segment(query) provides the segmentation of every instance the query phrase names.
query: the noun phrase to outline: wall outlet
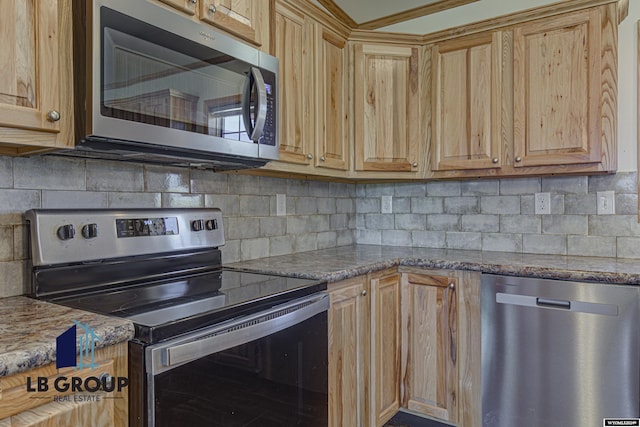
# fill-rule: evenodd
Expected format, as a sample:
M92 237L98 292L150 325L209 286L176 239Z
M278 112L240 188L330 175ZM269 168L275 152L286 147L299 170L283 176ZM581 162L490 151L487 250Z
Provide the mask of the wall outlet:
M286 214L286 195L284 194L276 194L276 215L279 216L285 216Z
M611 215L615 214L615 191L602 191L597 193L597 215Z
M392 196L381 196L381 213L392 213Z
M535 214L546 215L551 214L551 202L550 193L546 192L547 193L535 193Z

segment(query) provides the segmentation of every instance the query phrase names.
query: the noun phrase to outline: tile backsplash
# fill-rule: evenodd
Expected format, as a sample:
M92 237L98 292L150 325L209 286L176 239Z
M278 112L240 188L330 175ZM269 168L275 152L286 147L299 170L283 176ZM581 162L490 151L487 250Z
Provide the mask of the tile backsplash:
M0 297L24 294L27 275L28 235L22 212L34 208L143 208L166 207L220 207L224 213L227 243L222 250L224 263L346 245L354 243L532 253L640 258L640 225L638 221L637 172L627 172L614 175L421 182L415 183L353 184L214 173L204 170L54 157L11 158L0 156ZM615 215L597 215L597 195L599 191L615 191ZM535 215L534 200L537 192L550 192L551 215ZM286 194L286 215L277 215L276 194ZM381 196L392 196L392 213L382 213Z
M131 208L188 207L219 207L223 210L227 243L222 249L224 263L249 259L354 244L355 216L355 184L304 181L244 175L213 173L212 171L125 163L43 156L27 158L0 157L0 297L24 294L26 290L28 247L28 234L23 212L33 208ZM286 215L276 216L276 194L286 194Z
M445 181L404 184L374 184L358 185L356 192L356 242L363 244L389 244L405 246L548 254L640 258L640 227L638 216L637 172L626 172L610 175L504 179L465 181ZM608 190L615 192L615 215L597 215L597 192ZM550 192L550 215L535 215L535 193ZM381 199L383 195L392 196L392 214L381 213Z

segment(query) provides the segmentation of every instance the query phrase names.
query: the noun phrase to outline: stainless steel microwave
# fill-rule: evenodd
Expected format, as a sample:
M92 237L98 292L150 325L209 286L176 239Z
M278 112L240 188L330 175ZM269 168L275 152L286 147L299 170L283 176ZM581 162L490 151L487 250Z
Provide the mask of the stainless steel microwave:
M61 155L205 167L222 170L261 166L271 160L278 159L277 93L278 83L278 59L213 29L148 0L95 0L74 2L74 29L76 148Z

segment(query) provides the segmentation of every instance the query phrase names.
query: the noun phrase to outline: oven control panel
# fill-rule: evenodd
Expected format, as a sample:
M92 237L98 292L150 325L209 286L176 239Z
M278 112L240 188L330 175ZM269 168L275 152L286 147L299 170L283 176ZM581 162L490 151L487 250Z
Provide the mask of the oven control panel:
M215 208L207 209L196 209L142 209L120 210L103 209L87 210L43 210L37 209L28 211L25 215L30 227L33 262L34 266L91 261L130 256L179 251L193 249L218 247L224 245L225 241L221 211Z

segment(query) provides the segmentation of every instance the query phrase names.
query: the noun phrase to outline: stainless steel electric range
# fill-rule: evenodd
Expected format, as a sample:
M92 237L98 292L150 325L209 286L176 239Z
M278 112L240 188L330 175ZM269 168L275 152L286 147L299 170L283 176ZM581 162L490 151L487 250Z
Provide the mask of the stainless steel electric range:
M130 319L135 325L135 337L129 344L130 426L206 425L212 426L327 426L327 323L328 297L324 281L254 273L222 267L220 247L225 244L222 214L219 209L133 209L129 210L30 210L24 215L30 224L32 265L31 295L36 298L84 310Z

